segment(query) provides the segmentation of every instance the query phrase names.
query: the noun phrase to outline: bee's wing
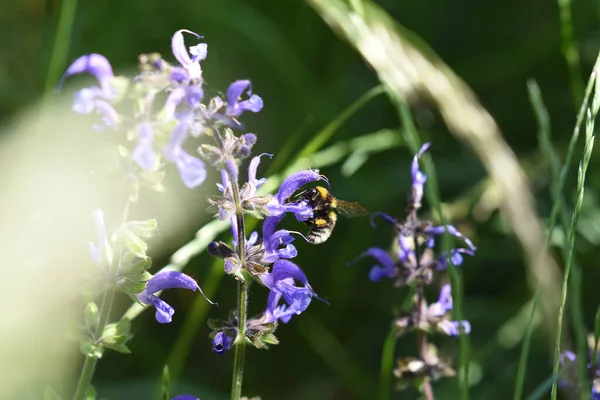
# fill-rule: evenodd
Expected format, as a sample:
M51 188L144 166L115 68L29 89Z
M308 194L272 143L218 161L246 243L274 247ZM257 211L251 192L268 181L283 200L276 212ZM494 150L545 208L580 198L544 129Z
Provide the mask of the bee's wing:
M345 217L358 217L365 216L369 214L368 210L362 205L360 203L341 200L337 199L337 205L336 209L339 214Z

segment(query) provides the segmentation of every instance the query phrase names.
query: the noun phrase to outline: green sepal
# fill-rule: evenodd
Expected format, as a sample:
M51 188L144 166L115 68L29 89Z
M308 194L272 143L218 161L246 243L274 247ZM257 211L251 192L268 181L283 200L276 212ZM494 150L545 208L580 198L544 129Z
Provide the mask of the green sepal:
M87 341L89 342L84 342L80 343L80 350L84 355L86 357L96 359L100 359L102 356L104 350L102 346L98 344L91 341Z
M85 321L86 325L91 331L95 330L99 322L99 310L95 302L89 302L85 308Z
M91 385L89 385L84 396L84 400L95 400L97 395L95 388Z
M62 400L60 396L51 388L48 386L44 389L44 392L43 396L44 400Z
M151 237L153 232L157 227L157 223L155 219L144 221L131 221L124 226L121 231L121 238L125 246L129 252L138 257L144 259L148 258L147 257L148 244L143 240Z
M169 400L170 398L170 373L168 365L165 364L164 368L163 369L161 383L162 399L165 400Z
M152 261L149 257L145 259L138 259L130 265L126 267L122 267L119 273L118 280L117 280L119 288L126 293L135 297L135 294L139 293L144 290L146 284L153 276L146 270L151 267Z
M106 326L100 339L100 343L105 347L119 352L128 354L131 353L125 343L133 336L130 332L130 320L124 319L118 322L110 324Z

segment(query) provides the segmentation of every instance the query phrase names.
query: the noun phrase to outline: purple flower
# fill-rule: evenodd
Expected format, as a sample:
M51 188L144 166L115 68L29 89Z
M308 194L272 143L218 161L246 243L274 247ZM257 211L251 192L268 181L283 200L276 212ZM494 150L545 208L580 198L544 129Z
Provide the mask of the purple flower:
M251 88L251 84L249 80L239 80L232 83L229 87L227 93L227 102L226 115L230 117L239 117L244 111L259 112L263 107L263 100L258 95L252 94ZM246 100L241 100L241 97L245 91L250 97Z
M262 259L262 262L269 264L274 262L282 258L288 259L297 256L297 249L291 244L295 239L290 233L290 231L283 229L275 230L278 224L283 218L283 216L279 216L277 217L267 217L263 223L262 231L264 248L265 253ZM286 246L281 249L280 246Z
M217 333L213 339L213 351L218 354L222 354L229 350L233 343L234 339L228 336L225 332L222 331Z
M369 274L370 281L376 282L384 278L393 278L397 275L397 271L395 267L395 263L391 256L384 250L376 247L370 248L364 253L357 257L355 261L363 257L369 256L375 259L379 264L372 267Z
M92 259L97 263L101 263L104 259L105 251L108 245L108 240L107 229L104 220L104 215L103 210L97 209L92 214L98 238L98 242L96 243L89 241L89 246Z
M183 33L188 33L200 38L202 37L191 31L184 29L175 32L172 38L172 51L174 56L177 60L187 72L190 79L195 80L201 79L202 75L202 71L199 62L206 57L207 48L206 44L200 44L190 48L193 58L191 58L186 48Z
M100 84L101 92L97 94L106 98L110 98L114 96L114 89L111 84L111 82L114 77L111 65L105 57L99 54L88 54L80 57L73 62L68 68L61 79L60 87L65 79L75 74L86 73L90 74L96 78Z
M153 130L149 123L144 122L139 125L139 135L137 144L132 153L132 158L143 170L152 170L155 168L157 161L157 157L153 147L154 137Z
M89 114L95 111L101 115L104 126L95 126L99 130L105 127L113 127L120 122L120 118L113 106L108 102L115 97L116 92L112 84L114 76L111 65L103 55L96 54L85 55L80 57L72 63L64 74L59 85L59 88L68 77L76 74L85 73L90 74L96 78L100 85L82 89L76 92L74 99L73 110L81 114Z
M166 271L158 273L148 281L145 289L140 293L136 295L138 299L141 303L152 305L156 308L155 318L160 323L170 323L175 310L170 305L155 295L158 292L167 289L178 288L187 289L195 291L197 290L212 304L214 304L205 295L194 279L187 275L177 271Z
M164 157L173 162L178 169L183 182L188 188L194 188L201 184L205 179L207 173L203 162L199 159L189 154L183 150L182 145L188 135L189 125L185 122L180 122L174 129L167 145L163 150Z
M433 320L439 319L436 325L437 329L449 336L459 336L461 328L464 330L464 334L469 334L471 331L471 326L469 322L465 320L457 321L451 321L444 317L453 308L453 304L450 285L448 283L442 287L438 301L430 305L427 310L427 318Z
M266 313L268 321L276 321L278 318L287 323L293 314L299 315L307 309L313 297L322 300L318 297L309 284L306 276L298 266L290 261L285 259L281 259L275 262L270 273L265 273L259 277L264 285L271 290L268 301ZM279 307L277 303L282 299L287 303L288 307Z
M304 185L322 179L321 175L312 170L304 170L292 174L285 179L281 184L277 192L266 206L271 216L280 216L287 212L291 212L295 214L296 218L300 221L304 221L313 216L312 208L306 201L296 202L290 202L290 197L299 189Z
M425 143L421 148L418 153L414 156L411 167L412 187L410 203L416 208L419 208L423 195L423 188L427 178L425 174L419 170L418 160L422 153L426 151L430 146L430 143Z
M170 400L200 400L199 398L191 395L179 395L174 397Z

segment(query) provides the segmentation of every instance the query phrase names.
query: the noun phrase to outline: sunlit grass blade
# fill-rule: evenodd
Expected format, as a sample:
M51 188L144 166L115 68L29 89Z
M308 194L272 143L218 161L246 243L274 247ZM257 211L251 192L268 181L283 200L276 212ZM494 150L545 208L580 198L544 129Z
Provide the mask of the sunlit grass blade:
M49 62L44 91L44 95L47 96L54 91L58 83L63 70L65 69L66 61L71 41L72 28L74 23L78 0L62 0L60 7L60 12L52 51Z
M396 330L393 326L389 332L384 343L381 360L380 383L378 400L388 400L391 398L392 382L392 374L395 358L395 346L397 341Z
M558 375L559 363L561 348L561 337L563 326L564 311L566 302L569 279L569 275L573 264L575 245L576 228L584 198L585 182L586 175L593 148L594 140L594 129L595 121L600 103L600 93L595 90L592 99L592 106L587 109L586 116L585 144L582 158L579 164L577 180L577 197L570 224L568 234L569 245L567 258L565 264L565 269L560 301L556 332L556 341L554 351L553 374L554 378ZM555 379L552 385L551 398L554 400L557 398L557 383ZM597 62L592 73L595 83L597 89L597 84L598 62ZM581 392L582 399L589 397L585 387L582 387Z

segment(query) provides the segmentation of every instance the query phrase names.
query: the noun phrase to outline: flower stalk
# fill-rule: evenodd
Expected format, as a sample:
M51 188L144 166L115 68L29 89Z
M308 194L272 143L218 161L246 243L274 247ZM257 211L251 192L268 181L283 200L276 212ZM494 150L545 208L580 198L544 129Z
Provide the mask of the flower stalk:
M93 340L96 341L101 338L105 328L107 326L115 295L117 277L123 254L122 249L117 248L113 253L112 257L109 261L109 272L103 297L99 310L99 319L94 334ZM75 400L83 400L91 383L98 359L97 357L86 355L75 392L73 398ZM122 227L127 221L131 202L127 200L124 207L122 219Z

